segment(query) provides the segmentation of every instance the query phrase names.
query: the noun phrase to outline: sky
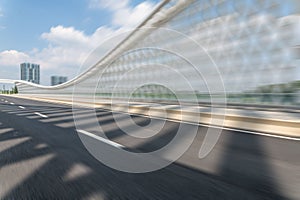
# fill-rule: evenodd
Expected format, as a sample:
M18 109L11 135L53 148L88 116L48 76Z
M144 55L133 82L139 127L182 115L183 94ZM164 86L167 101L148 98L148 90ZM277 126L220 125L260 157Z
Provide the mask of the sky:
M40 64L41 72L41 84L46 85L50 85L50 75L61 75L66 76L70 79L78 75L78 69L88 56L92 50L98 47L106 39L124 30L130 30L135 27L153 10L160 0L54 0L0 0L0 78L11 79L20 79L20 63L27 62Z

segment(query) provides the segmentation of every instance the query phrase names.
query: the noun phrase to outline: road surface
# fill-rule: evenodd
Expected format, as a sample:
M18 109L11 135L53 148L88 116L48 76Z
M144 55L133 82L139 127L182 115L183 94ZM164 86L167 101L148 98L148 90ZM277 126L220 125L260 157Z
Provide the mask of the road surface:
M206 132L207 127L198 127L198 132L194 142L186 153L176 162L163 169L153 172L136 174L121 172L110 168L100 162L89 153L82 143L76 131L70 106L9 97L0 95L0 199L146 199L248 199L300 199L300 148L299 141L283 139L234 131L223 131L218 143L210 154L204 159L198 159L198 152ZM167 122L158 135L146 140L142 139L136 140L125 134L118 127L110 111L96 110L97 117L107 137L114 142L140 152L148 152L159 149L168 143L174 136L179 125L175 122ZM90 121L92 109L78 108L80 114L79 123L84 127L86 132L92 133L96 127ZM149 124L149 118L132 115L132 119L139 125L143 126ZM122 123L126 124L126 114L115 113ZM195 125L184 124L186 132ZM96 141L101 145L101 141Z

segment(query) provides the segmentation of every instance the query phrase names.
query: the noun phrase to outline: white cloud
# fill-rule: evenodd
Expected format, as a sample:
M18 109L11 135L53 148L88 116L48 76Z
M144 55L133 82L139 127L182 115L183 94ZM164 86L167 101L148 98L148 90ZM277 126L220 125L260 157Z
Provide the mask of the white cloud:
M32 51L25 53L14 50L0 52L0 62L1 72L4 71L4 65L8 71L11 71L10 78L15 79L19 78L19 64L23 62L31 62L41 64L41 83L47 85L49 84L51 75L65 75L71 78L78 74L78 69L89 56L88 68L97 61L109 50L125 37L126 34L120 34L133 27L139 22L153 9L154 5L147 1L139 4L135 7L131 7L128 0L119 1L115 0L108 1L104 0L90 0L90 8L101 9L107 9L111 11L113 15L112 23L113 27L105 26L100 27L94 31L94 33L89 35L82 31L77 30L73 27L65 27L61 25L50 28L49 32L42 33L40 38L48 43L48 46L42 49L33 48ZM90 57L91 52L100 46L101 47ZM110 38L114 38L106 43L105 41ZM120 28L112 28L117 26ZM7 76L0 78L6 78Z
M16 63L26 62L29 58L30 57L26 54L22 52L19 52L15 50L5 50L7 51L0 52L0 62L2 66L9 66L7 67L15 66L15 62Z
M89 7L92 8L96 9L98 8L103 9L107 9L111 11L113 19L112 20L113 25L131 28L135 26L144 19L148 16L153 9L155 5L155 4L150 1L145 1L139 4L135 7L131 7L130 4L129 0L122 0L124 1L116 0L109 0L111 1L103 0L90 0L90 2Z
M49 84L50 76L53 75L67 75L70 79L78 74L78 68L85 62L85 69L98 61L108 50L113 48L121 39L123 39L125 34L121 34L121 37L117 35L124 32L122 28L116 30L106 27L100 27L92 35L86 35L84 32L77 30L73 27L64 27L60 25L51 28L49 32L41 34L41 39L42 39L48 42L48 46L40 50L36 48L27 53L25 53L14 50L0 52L0 66L1 72L5 71L11 71L10 78L14 79L18 79L19 75L19 64L23 62L29 62L41 64L41 74L42 84ZM98 48L97 52L90 56L91 52ZM8 74L3 74L2 78L7 78ZM105 41L110 38L114 38L111 40ZM85 61L89 58L88 62Z
M19 77L19 67L20 63L25 62L26 62L31 59L30 58L29 55L26 54L22 52L20 52L13 50L8 50L0 52L0 60L1 72L1 76L0 78L9 79L18 79Z
M115 13L113 20L113 23L116 25L128 27L133 27L137 25L144 19L149 15L150 11L152 11L154 6L152 3L146 1L138 5L134 8L125 8Z
M58 27L52 27L48 33L42 33L41 38L49 42L49 46L45 48L40 51L35 51L33 57L42 65L43 71L47 74L56 75L68 75L70 79L76 75L79 68L88 56L93 49L97 47L101 41L108 37L108 35L112 34L114 31L108 28L102 27L98 29L91 35L87 35L83 32L79 31L72 27L56 26ZM49 77L43 77L41 73L41 78L44 79L49 80Z
M41 36L41 38L46 40L53 44L58 45L70 45L75 46L79 45L80 46L86 43L87 42L87 38L82 31L75 30L73 27L69 27L57 26L56 27L52 27L48 33L43 33Z

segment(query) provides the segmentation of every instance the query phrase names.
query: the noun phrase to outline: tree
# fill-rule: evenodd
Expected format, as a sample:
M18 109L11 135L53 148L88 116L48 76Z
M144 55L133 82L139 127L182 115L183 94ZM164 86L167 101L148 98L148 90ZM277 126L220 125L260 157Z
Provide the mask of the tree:
M16 84L13 89L13 93L16 94L18 94L18 90Z

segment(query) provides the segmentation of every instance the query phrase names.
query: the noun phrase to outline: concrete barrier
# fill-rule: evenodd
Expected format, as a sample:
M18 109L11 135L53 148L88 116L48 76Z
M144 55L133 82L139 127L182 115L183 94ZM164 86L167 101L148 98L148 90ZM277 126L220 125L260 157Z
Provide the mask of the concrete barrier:
M132 114L147 116L154 118L158 118L177 121L202 125L230 128L270 134L296 138L300 138L300 115L293 113L281 113L272 111L264 115L263 112L252 110L253 111L238 109L228 109L224 108L218 112L201 111L201 108L194 108L190 106L180 107L152 104L146 104L145 102L131 105L131 104L119 102L113 103L107 101L92 103L91 99L77 99L76 101L72 101L72 97L68 96L58 98L56 97L36 97L21 95L14 95L14 97L23 98L54 103L78 106L82 106L92 108L96 108L114 111L115 112L122 112ZM281 117L284 115L292 115L287 118ZM260 114L256 113L260 112Z

